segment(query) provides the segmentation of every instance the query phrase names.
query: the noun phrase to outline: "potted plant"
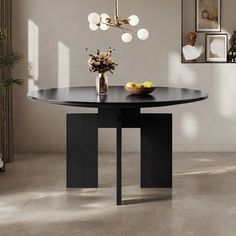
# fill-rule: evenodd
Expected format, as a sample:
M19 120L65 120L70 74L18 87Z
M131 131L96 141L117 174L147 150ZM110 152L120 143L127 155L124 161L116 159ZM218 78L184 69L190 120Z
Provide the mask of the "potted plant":
M12 124L12 86L16 84L16 85L20 85L23 83L22 80L12 78L12 70L15 64L17 64L22 57L20 54L11 50L11 42L6 31L0 30L0 158L1 156L0 165L1 163L0 170L4 171L5 167L5 160L9 158L10 153L12 153L13 146L12 135L13 137Z

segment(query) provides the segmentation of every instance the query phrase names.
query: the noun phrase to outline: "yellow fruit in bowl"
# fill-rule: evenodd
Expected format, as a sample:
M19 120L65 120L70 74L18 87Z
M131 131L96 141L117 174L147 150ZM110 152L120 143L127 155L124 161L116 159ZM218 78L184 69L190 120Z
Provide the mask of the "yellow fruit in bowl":
M149 81L147 81L143 83L144 87L148 88L152 88L155 87L153 83Z
M136 84L136 88L144 88L146 87L142 84Z
M127 88L135 88L136 87L136 83L132 82L128 82L126 85Z

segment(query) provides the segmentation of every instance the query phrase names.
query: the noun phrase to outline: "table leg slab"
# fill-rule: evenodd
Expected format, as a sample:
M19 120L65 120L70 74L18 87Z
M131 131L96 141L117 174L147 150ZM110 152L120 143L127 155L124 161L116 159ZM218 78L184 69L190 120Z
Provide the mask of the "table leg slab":
M141 188L172 188L172 114L141 114Z
M67 117L67 187L76 188L98 188L98 123L96 114L68 114Z

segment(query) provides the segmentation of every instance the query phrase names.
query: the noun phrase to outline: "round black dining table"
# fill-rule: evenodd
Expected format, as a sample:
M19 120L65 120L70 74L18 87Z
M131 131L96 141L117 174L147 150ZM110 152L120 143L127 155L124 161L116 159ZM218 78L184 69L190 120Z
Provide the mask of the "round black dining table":
M84 107L93 107L97 108L102 107L122 107L126 108L130 107L134 108L167 106L188 103L200 101L208 98L208 94L199 90L194 90L183 88L161 87L157 87L152 94L143 96L141 95L129 95L126 91L123 86L114 86L110 87L107 95L103 95L99 96L96 92L95 87L82 87L60 88L45 89L31 92L28 95L29 98L55 104L62 105Z
M79 107L98 108L98 113L92 114L67 114L67 188L98 188L98 128L117 128L116 136L117 168L116 201L117 205L122 205L122 128L140 128L141 134L141 165L140 184L142 188L172 188L172 113L165 114L159 113L153 114L141 113L141 108L170 106L189 103L198 102L208 98L208 93L197 90L183 88L161 87L157 87L152 94L143 96L135 95L129 95L126 91L123 86L111 86L108 91L107 95L97 95L95 87L81 87L59 88L44 89L31 92L27 95L29 99L41 101L53 104Z

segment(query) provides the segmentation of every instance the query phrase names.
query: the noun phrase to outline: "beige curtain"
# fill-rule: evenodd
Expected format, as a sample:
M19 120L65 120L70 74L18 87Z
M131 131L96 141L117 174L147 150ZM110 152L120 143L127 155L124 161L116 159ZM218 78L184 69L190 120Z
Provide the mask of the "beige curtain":
M13 142L13 129L12 106L12 89L10 88L9 90L0 96L0 153L2 153L5 163L13 160L14 151L13 148L14 147ZM12 51L12 30L11 26L12 18L12 0L0 0L0 29L6 31L8 35L8 40L0 50L0 55L5 55ZM9 69L0 69L1 76L0 77L2 83L5 79L10 76L11 73Z

